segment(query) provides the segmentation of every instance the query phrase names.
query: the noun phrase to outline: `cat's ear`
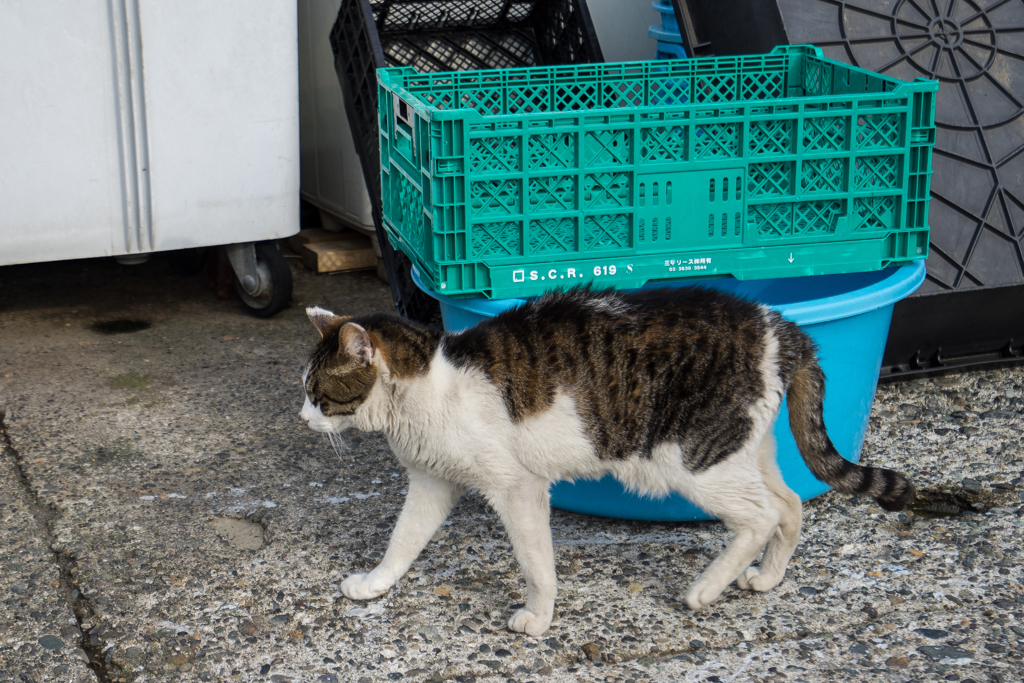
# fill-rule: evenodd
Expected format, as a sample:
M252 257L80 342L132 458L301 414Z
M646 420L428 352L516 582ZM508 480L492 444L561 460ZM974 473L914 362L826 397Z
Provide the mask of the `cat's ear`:
M337 316L328 310L317 307L308 307L306 312L311 321L323 338L333 329L341 325L350 318Z
M373 354L373 347L371 339L364 328L354 323L347 323L341 329L339 335L339 351L343 351L356 360L365 367L370 364Z

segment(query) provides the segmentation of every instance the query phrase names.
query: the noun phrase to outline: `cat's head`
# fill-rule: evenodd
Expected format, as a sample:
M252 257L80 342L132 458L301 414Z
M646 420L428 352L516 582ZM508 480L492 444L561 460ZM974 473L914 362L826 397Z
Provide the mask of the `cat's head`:
M337 432L359 426L356 413L369 397L377 381L379 353L375 358L375 345L366 330L347 317L341 317L317 307L305 310L322 338L308 361L304 374L305 401L299 417L313 430L321 432Z

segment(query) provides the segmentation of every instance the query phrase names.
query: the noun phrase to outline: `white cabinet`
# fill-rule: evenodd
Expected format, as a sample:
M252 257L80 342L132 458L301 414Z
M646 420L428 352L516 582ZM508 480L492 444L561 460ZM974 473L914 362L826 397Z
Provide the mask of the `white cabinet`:
M291 0L221 0L215 4L198 0L66 0L58 2L0 2L0 231L0 264L133 254L272 239L295 234L299 228L299 138L296 4Z

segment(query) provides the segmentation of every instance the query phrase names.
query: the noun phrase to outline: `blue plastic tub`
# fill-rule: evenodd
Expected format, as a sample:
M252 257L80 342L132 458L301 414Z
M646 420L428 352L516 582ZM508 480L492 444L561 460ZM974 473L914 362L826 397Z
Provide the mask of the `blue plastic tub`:
M649 37L654 38L657 42L657 46L655 59L687 59L679 26L671 0L656 1L652 5L655 10L661 13L662 21L661 25L650 25L648 33Z
M681 44L683 42L681 34L675 31L667 30L655 25L649 27L648 36L662 43Z
M894 304L916 290L925 278L924 260L875 272L766 280L739 281L731 278L695 281L653 283L648 287L704 285L768 304L799 325L818 343L821 365L827 377L824 417L831 438L841 455L858 462L866 430ZM560 482L552 486L552 505L563 510L608 517L660 521L710 520L710 516L677 493L662 499L650 499L627 492L611 475L597 481ZM804 464L789 428L785 403L775 428L779 466L787 483L804 501L828 491L828 486L814 477ZM439 301L446 331L462 330L525 300L451 299L424 288L415 269L413 279L426 293Z
M648 35L657 41L655 59L686 59L688 56L685 51L679 25L674 10L671 0L657 0L651 4L655 10L661 13L662 21L661 25L653 25L649 27Z
M652 3L652 7L661 14L662 23L662 27L667 30L672 32L679 33L680 29L678 21L674 11L674 7L671 0L656 0Z

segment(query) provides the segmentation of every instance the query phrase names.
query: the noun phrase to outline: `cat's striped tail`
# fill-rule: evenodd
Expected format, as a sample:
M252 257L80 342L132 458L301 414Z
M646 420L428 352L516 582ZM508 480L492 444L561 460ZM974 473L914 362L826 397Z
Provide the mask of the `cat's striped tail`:
M840 492L850 494L867 494L876 499L881 507L890 511L903 510L914 496L914 487L904 475L888 469L861 466L844 459L835 448L826 431L823 418L823 403L825 387L825 377L813 352L804 355L803 362L796 367L787 394L790 426L804 461L815 476Z

